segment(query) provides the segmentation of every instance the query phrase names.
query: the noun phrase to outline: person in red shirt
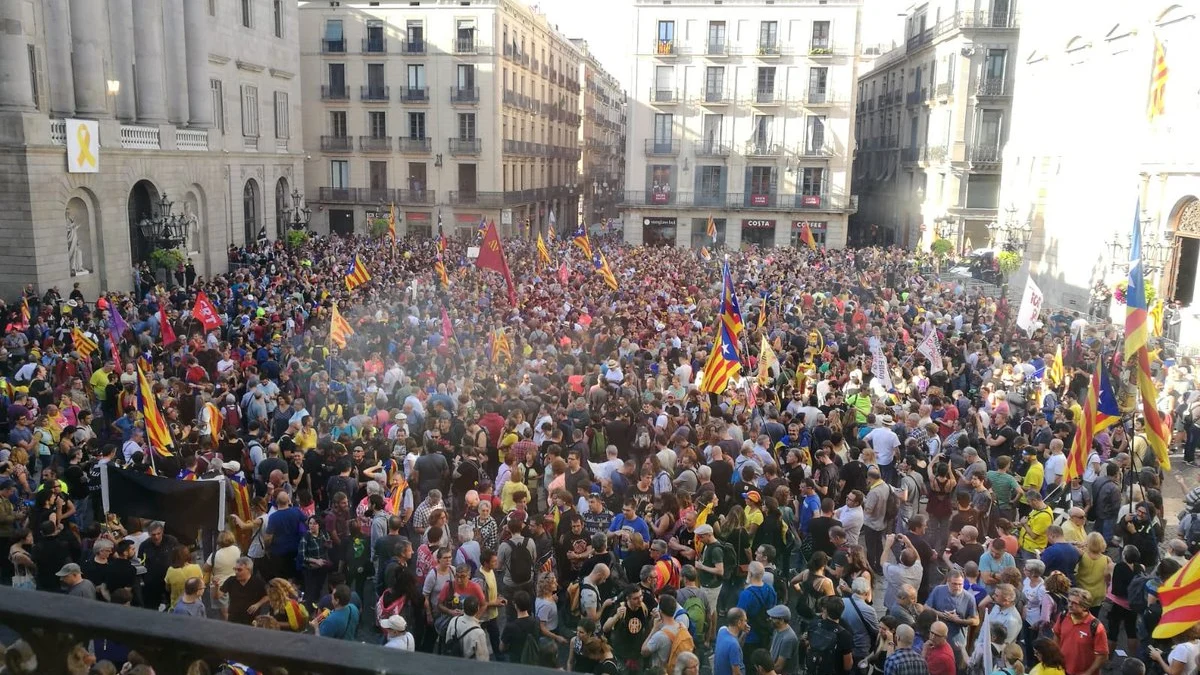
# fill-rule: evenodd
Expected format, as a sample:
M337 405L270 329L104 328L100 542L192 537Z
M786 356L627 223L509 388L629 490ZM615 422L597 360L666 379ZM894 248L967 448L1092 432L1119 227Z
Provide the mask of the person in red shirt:
M956 675L957 670L954 649L948 642L948 625L941 621L936 621L931 626L928 639L925 643L922 651L930 675Z
M1067 675L1095 675L1108 660L1109 648L1105 627L1091 615L1089 609L1092 604L1091 594L1087 590L1073 587L1068 594L1068 612L1059 618L1052 629L1059 643L1064 659L1064 669Z
M455 568L455 576L453 582L444 586L438 600L439 610L443 616L457 616L463 614L464 601L468 597L473 596L477 598L481 604L486 604L482 588L475 582L471 580L471 567L467 564L461 564Z

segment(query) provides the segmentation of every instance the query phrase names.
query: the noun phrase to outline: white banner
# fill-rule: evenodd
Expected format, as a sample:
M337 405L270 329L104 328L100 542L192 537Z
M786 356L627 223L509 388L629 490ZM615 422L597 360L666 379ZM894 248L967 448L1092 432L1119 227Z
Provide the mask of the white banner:
M873 355L873 360L871 366L871 371L874 376L880 380L886 391L890 391L894 389L894 385L890 377L886 357L881 349L876 349L872 351Z
M1030 274L1027 278L1027 282L1019 309L1016 325L1027 332L1032 332L1034 325L1037 321L1044 301L1044 296Z
M926 356L931 361L930 375L935 374L944 370L942 358L940 352L940 346L936 329L931 327L929 333L917 348L918 352Z
M94 120L65 119L68 173L98 173L99 145L98 122Z

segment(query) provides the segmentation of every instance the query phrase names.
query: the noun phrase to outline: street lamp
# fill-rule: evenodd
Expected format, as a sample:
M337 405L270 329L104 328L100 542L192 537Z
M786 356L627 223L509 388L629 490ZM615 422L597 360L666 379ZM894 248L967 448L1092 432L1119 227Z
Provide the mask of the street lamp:
M192 217L184 214L171 214L173 204L164 192L156 204L153 214L144 214L137 224L142 237L156 248L168 250L176 248L185 241L188 227L192 221Z
M1141 218L1142 230L1141 235L1142 243L1141 262L1144 274L1153 275L1163 270L1168 263L1174 244L1174 232L1156 232L1153 224L1155 219L1146 211L1142 211ZM1128 257L1132 242L1132 232L1127 232L1123 237L1115 231L1106 244L1110 249L1112 257L1110 270L1127 272L1129 265Z
M1019 252L1024 252L1027 248L1031 238L1033 228L1031 222L1017 223L1015 215L1017 210L1013 205L1004 210L1007 217L1004 223L993 221L987 225L992 241L1006 251Z
M290 229L294 231L300 231L306 229L309 223L311 215L311 209L302 206L303 200L303 196L296 188L290 196L293 202L293 206L284 210L286 216L285 221Z

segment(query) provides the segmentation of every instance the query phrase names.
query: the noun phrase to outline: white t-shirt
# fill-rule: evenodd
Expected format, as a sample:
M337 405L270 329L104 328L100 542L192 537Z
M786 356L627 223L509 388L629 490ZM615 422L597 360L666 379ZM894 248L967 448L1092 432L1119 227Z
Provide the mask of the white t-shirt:
M1200 642L1194 641L1178 643L1172 648L1168 657L1166 660L1168 664L1175 662L1180 662L1184 664L1184 668L1181 675L1197 675L1198 670L1197 663L1197 654L1200 653Z
M411 633L407 632L396 636L388 638L384 646L387 648L408 651L415 651L414 639Z
M1056 484L1058 480L1063 474L1065 470L1066 458L1064 454L1060 453L1047 458L1044 467L1044 488L1049 489Z
M880 466L889 465L894 461L895 451L900 445L899 438L890 428L880 427L873 430L865 436L865 439L876 452L877 461Z

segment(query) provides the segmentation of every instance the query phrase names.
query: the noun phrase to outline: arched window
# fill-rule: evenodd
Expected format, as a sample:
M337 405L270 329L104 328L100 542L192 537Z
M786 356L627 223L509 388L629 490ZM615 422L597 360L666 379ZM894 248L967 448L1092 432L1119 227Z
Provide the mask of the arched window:
M289 196L288 183L286 177L281 177L277 182L275 192L275 214L277 239L282 240L285 238L288 225L287 220L287 212L289 208Z
M262 227L261 219L258 183L253 179L249 179L244 186L243 195L244 239L244 244L248 247L255 242Z

